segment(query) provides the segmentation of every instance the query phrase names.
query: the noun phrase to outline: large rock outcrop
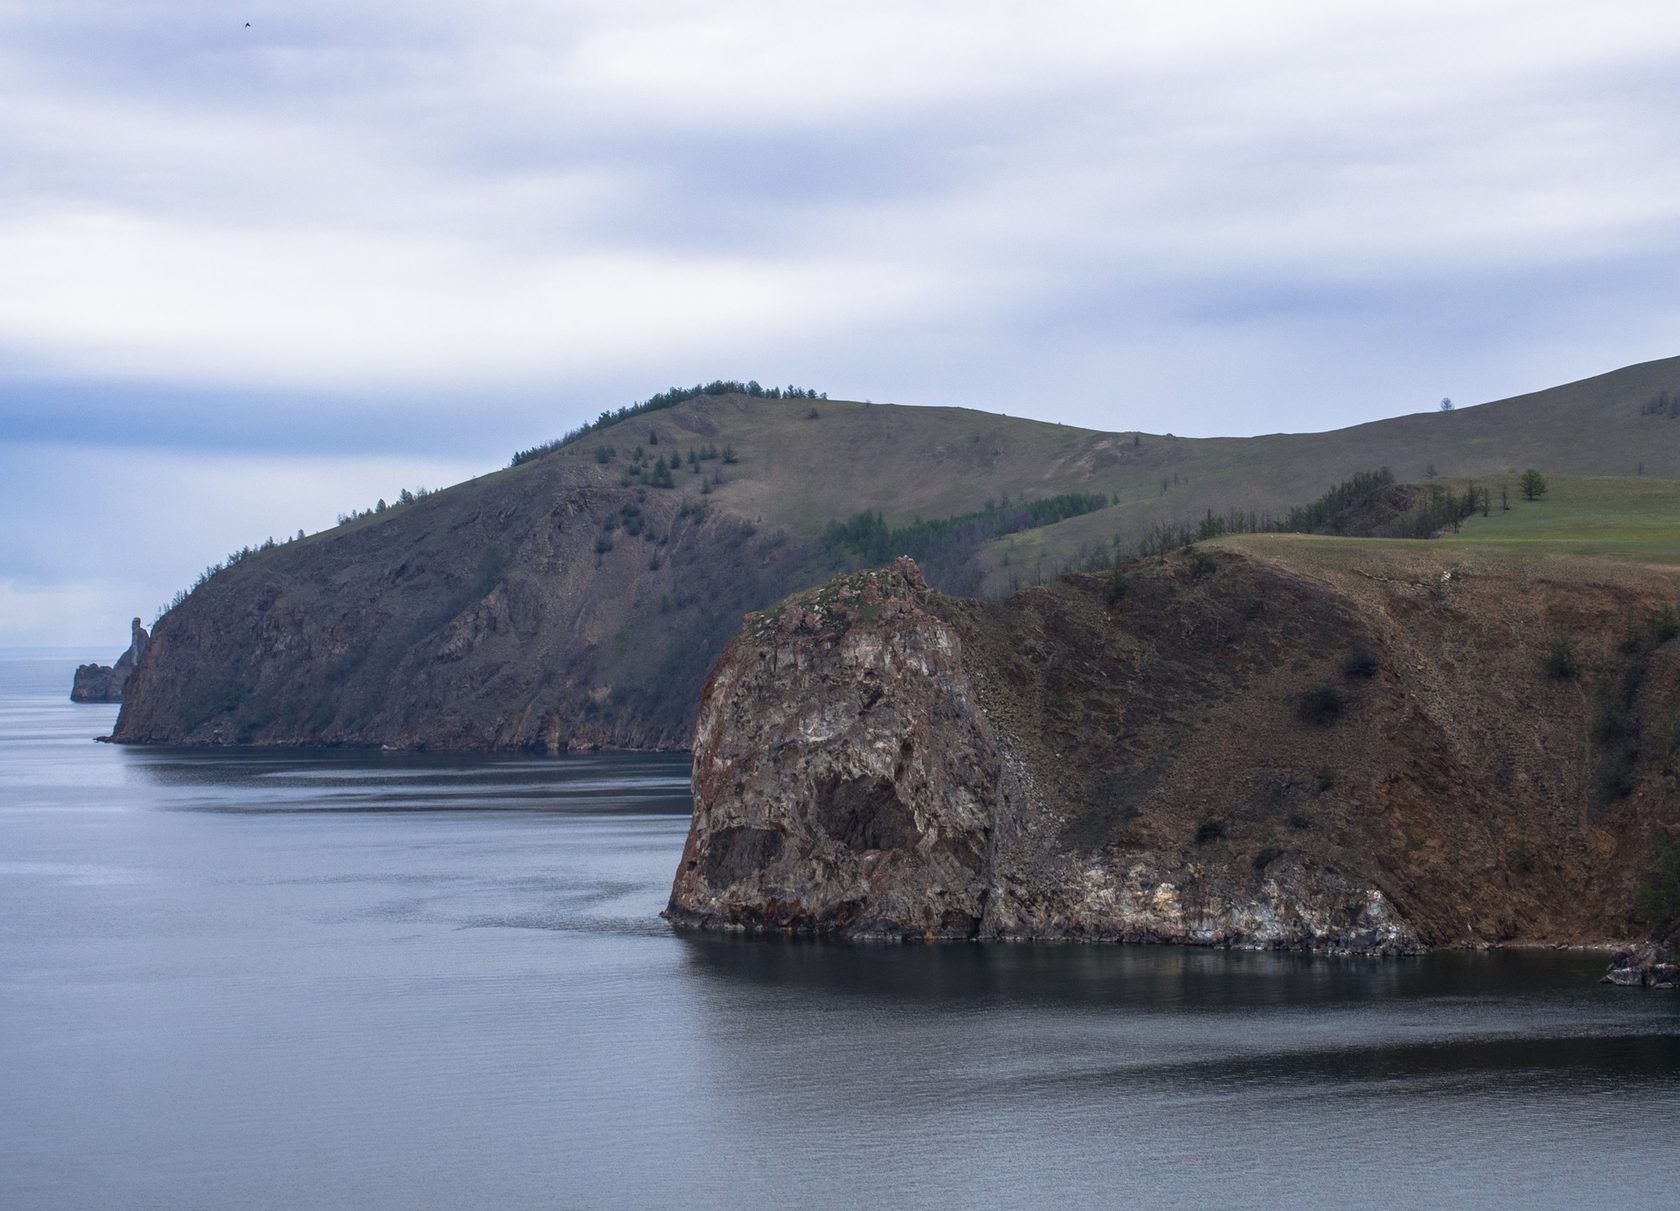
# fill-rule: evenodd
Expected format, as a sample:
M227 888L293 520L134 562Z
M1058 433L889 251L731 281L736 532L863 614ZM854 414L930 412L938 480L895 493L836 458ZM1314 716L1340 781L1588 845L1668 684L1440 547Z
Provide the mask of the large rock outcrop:
M123 692L136 665L144 655L149 643L149 635L138 616L131 621L131 644L112 667L91 663L78 666L75 672L70 697L72 701L83 703L117 703L123 701Z
M1607 569L1597 583L1501 560L1443 568L1422 548L1319 560L1195 552L1136 563L1110 577L1071 577L1000 603L957 600L927 589L913 564L846 576L748 619L715 666L703 697L694 747L695 814L667 913L679 925L869 936L1165 941L1395 953L1444 944L1602 942L1634 936L1633 894L1660 827L1680 821L1678 785L1663 745L1680 685L1680 646L1658 620L1677 587L1662 575ZM1581 671L1546 670L1560 643Z

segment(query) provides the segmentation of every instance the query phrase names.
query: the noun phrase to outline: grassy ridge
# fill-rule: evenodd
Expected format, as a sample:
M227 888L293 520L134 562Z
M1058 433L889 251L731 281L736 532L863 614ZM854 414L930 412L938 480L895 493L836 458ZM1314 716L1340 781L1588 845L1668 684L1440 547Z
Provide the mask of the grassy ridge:
M1510 511L1502 511L1497 504L1486 517L1477 514L1466 521L1460 533L1443 540L1451 545L1539 550L1563 554L1632 558L1654 563L1680 565L1680 481L1645 477L1594 477L1550 476L1547 495L1535 502L1521 501L1513 489Z
M1460 532L1433 539L1419 550L1438 560L1479 555L1552 558L1581 557L1680 569L1680 481L1638 477L1549 476L1547 495L1536 501L1521 500L1511 476L1508 512L1499 506L1499 479L1492 480L1494 505L1486 516L1476 513L1463 522ZM1364 539L1275 534L1233 536L1219 542L1258 550L1307 545L1328 554L1342 548L1352 552L1421 547L1414 540Z

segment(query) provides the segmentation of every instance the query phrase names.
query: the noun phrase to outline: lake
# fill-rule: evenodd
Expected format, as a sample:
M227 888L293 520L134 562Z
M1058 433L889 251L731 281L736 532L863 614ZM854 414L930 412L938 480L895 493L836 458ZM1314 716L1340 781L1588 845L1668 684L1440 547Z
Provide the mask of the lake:
M660 918L688 824L686 757L451 757L317 751L181 751L95 745L117 708L69 704L71 654L0 653L0 1205L10 1208L581 1207L1581 1206L1602 1201L1657 1206L1680 1201L1680 995L1598 985L1604 954L1503 953L1378 960L1151 947L845 944L677 935Z

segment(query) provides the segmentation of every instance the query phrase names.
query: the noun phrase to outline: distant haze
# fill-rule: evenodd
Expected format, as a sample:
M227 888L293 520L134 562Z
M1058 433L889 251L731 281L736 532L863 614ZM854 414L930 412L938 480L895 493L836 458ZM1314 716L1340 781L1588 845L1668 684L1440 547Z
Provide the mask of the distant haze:
M848 398L963 405L1096 427L1201 435L1323 429L1436 406L1443 395L1465 406L1679 352L1680 10L1661 4L1480 3L1068 4L433 3L0 2L0 562L0 643L89 643L107 661L123 649L129 616L146 616L231 547L331 524L338 511L502 466L509 453L653 391L721 376L813 386Z

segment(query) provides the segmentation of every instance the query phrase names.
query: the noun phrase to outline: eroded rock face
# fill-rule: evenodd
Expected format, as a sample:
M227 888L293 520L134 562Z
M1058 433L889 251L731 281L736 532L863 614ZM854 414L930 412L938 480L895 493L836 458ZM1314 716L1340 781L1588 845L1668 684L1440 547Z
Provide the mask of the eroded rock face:
M1412 581L1315 579L1245 556L1148 560L1114 578L1075 577L1003 602L962 601L928 590L912 562L841 578L748 619L716 665L704 693L694 747L695 816L666 915L679 926L897 937L1146 941L1400 954L1434 946L1628 937L1632 888L1604 874L1639 852L1674 808L1653 765L1624 797L1600 796L1594 755L1580 746L1592 700L1579 686L1548 687L1540 670L1551 629L1530 618L1492 617L1472 593L1615 636L1628 610L1648 608L1621 591L1512 595L1508 583L1442 591L1433 570ZM1642 683L1653 720L1675 701L1679 652L1656 651Z
M671 911L687 921L871 934L972 935L985 914L991 825L994 819L1002 764L962 668L958 635L915 604L925 589L914 569L850 577L832 601L759 616L748 652L719 664L704 695L694 752L696 797L712 806L696 813ZM841 627L837 621L855 616L872 618L873 626Z
M122 701L124 688L138 661L144 654L149 642L149 635L138 616L131 621L131 644L113 666L105 666L94 663L77 666L70 697L72 701L88 703L113 703Z

